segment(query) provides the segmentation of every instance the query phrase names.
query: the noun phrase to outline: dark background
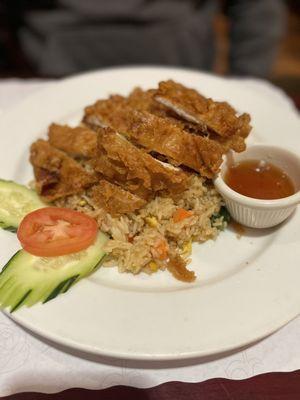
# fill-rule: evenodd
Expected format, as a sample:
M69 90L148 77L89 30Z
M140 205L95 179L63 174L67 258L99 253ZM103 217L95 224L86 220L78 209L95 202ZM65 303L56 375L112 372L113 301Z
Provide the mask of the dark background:
M280 49L271 74L269 78L272 82L283 89L289 94L293 96L299 107L300 107L300 1L287 1L288 8L287 29L286 33L280 44ZM215 72L222 75L225 74L227 69L226 56L228 49L228 45L226 31L227 29L226 18L221 15L216 18L216 29L218 33L218 48L217 59L215 65Z
M56 0L0 0L0 78L18 77L25 78L40 77L45 79L29 61L23 52L18 39L18 34L24 22L24 14L29 11L36 10L55 9L56 5ZM288 24L287 31L281 42L279 53L273 67L272 74L268 77L271 81L285 90L288 94L292 96L299 107L300 101L300 1L287 1L288 9ZM228 70L227 64L228 54L228 21L224 15L220 14L215 17L215 30L217 34L217 50L214 65L213 72L225 76Z

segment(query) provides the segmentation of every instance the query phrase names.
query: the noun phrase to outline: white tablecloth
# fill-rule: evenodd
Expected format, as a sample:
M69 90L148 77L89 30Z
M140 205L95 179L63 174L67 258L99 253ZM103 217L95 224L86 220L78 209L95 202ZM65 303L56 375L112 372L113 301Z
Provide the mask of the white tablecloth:
M115 385L129 385L143 388L154 386L167 381L176 380L190 382L197 382L212 378L219 377L234 379L244 379L260 373L279 371L291 371L300 368L300 347L299 343L300 327L300 316L273 335L245 349L218 357L206 358L191 362L161 362L151 363L110 360L95 356L85 356L70 350L52 346L46 342L33 336L7 318L4 314L0 313L0 397L24 391L56 392L73 387L100 389ZM0 118L5 109L13 105L35 91L50 84L51 82L15 80L2 80L0 84ZM279 102L284 107L292 107L290 100L279 90L262 81L247 80L245 83L252 89Z

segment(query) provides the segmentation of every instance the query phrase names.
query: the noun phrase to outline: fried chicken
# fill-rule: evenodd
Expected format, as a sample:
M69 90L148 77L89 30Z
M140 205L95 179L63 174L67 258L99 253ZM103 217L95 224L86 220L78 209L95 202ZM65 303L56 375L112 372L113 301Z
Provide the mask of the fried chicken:
M46 140L38 140L31 145L30 154L30 161L34 168L34 172L37 192L47 201L53 201L59 198L65 197L69 195L78 193L82 191L86 188L97 182L97 177L93 174L87 173L80 164L61 151L54 148Z
M135 87L132 91L127 98L124 98L126 105L138 110L143 111L147 111L151 112L152 108L153 110L155 109L159 110L161 108L166 108L162 105L161 105L154 100L153 95L156 91L152 89L144 91L139 87Z
M245 140L251 128L249 125L250 120L248 114L244 114L239 117L239 125L244 125L246 129L237 130L236 134L229 136L221 136L211 130L203 129L203 125L189 121L181 117L171 109L160 103L155 100L156 90L152 89L144 91L140 88L135 88L127 98L124 98L124 106L129 106L139 111L147 111L155 115L166 119L170 122L176 125L187 132L202 136L208 137L210 139L218 142L223 148L224 153L231 149L237 152L241 152L245 150L246 147Z
M110 126L110 116L113 110L113 118L119 127L121 127L123 122L121 117L118 120L118 115L123 109L142 111L146 111L157 116L167 119L183 129L190 124L185 120L180 120L176 114L166 107L155 100L153 96L156 92L156 90L152 89L145 91L138 87L130 93L128 97L124 97L119 95L112 95L107 99L99 100L93 105L85 108L85 114L83 122L90 126L98 127L97 126L105 127ZM102 117L101 119L95 116L95 111L99 113ZM198 126L194 124L194 129L199 130Z
M220 144L205 137L189 134L175 124L164 118L145 112L133 110L131 107L116 107L109 101L98 101L94 106L86 108L85 122L91 124L91 126L109 126L118 132L123 134L135 143L145 148L149 152L153 151L161 154L167 157L172 164L179 165L184 165L198 172L204 176L211 178L217 172L222 161L222 156L223 150Z
M97 148L97 134L92 130L88 128L82 127L78 127L72 128L66 125L59 125L54 123L50 125L48 133L49 143L56 148L63 151L72 157L79 158L91 158L95 156Z
M85 107L85 115L84 113L83 123L92 128L103 127L101 128L111 127L113 128L111 121L114 120L116 126L120 126L118 127L123 130L127 127L123 125L123 117L119 114L128 107L126 100L123 96L116 95L112 95L107 99L103 100L99 100L93 105ZM113 113L113 117L111 116Z
M156 193L167 192L174 196L188 188L188 175L181 170L177 170L168 165L165 165L131 143L126 139L111 129L107 128L101 130L98 134L98 153L94 160L92 160L92 165L96 171L101 173L110 181L118 184L130 192L144 199L151 199Z
M175 254L170 254L169 257L168 261L166 262L166 266L169 271L175 278L181 281L186 282L191 282L195 281L196 277L194 271L188 270L186 267L186 261L182 259L181 255Z
M191 89L170 80L159 83L159 88L154 96L157 101L175 112L181 117L191 122L199 125L203 131L211 131L223 137L228 137L233 135L237 135L241 137L247 137L251 129L250 122L250 117L247 113L237 117L236 111L227 102L216 102L199 94L196 90Z
M246 148L245 138L242 137L238 135L234 135L229 137L220 137L213 133L209 133L207 137L218 142L222 147L223 149L223 153L227 153L229 150L233 150L238 153L244 151Z
M134 112L131 115L131 126L129 132L129 136L135 142L144 147L149 151L155 151L168 157L169 161L176 165L184 165L194 170L207 177L211 177L217 172L222 161L222 147L217 143L207 138L190 134L186 132L174 124L164 119L145 112L144 113Z
M110 214L115 217L125 214L131 213L145 205L146 201L114 184L111 183L104 179L101 179L98 184L94 186L90 189L88 193L92 200L94 205L103 209Z

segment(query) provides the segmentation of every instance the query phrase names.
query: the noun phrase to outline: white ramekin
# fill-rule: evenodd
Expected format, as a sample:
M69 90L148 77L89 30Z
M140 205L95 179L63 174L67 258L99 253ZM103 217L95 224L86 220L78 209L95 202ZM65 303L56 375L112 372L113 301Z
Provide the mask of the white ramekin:
M246 151L238 154L231 152L228 154L222 164L220 172L214 181L215 187L222 196L230 213L234 220L246 226L254 228L265 228L274 226L282 222L290 216L300 202L300 158L295 154L287 150L278 147L266 145L253 145L248 147ZM280 168L290 177L294 184L296 191L294 195L280 199L272 200L263 200L251 198L240 194L233 190L225 183L224 179L229 163L250 160L265 160Z

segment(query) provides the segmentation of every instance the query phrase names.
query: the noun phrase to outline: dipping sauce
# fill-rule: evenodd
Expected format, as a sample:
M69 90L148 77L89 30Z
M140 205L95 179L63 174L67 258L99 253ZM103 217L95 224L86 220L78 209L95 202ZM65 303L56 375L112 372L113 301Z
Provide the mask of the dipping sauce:
M263 160L247 160L234 164L233 166L229 167L225 177L225 181L228 186L235 191L241 194L252 198L269 200L287 197L295 194L295 188L291 179L287 176L285 172L276 166Z

